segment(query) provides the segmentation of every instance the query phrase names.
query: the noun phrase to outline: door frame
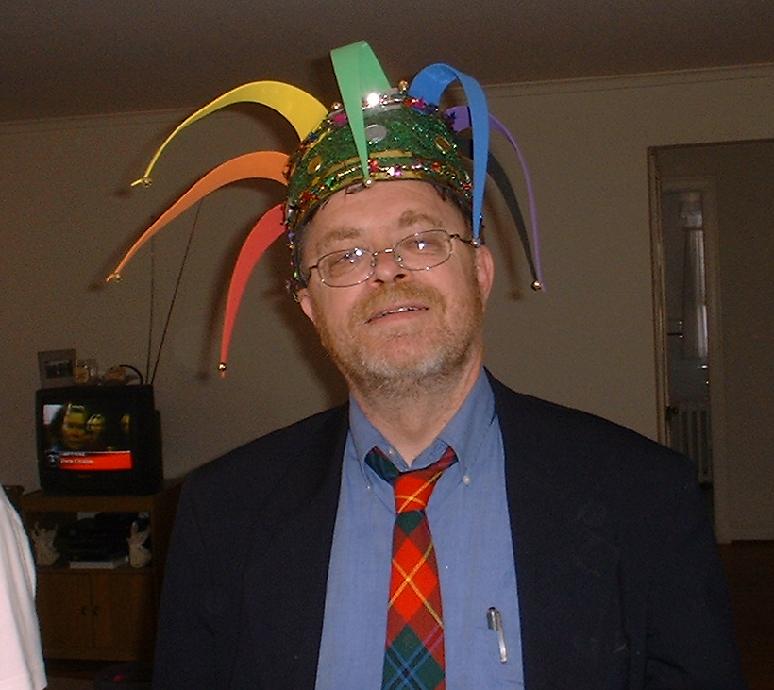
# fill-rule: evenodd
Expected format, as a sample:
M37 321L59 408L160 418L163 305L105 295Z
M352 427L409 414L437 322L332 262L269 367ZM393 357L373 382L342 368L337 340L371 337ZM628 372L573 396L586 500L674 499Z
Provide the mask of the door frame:
M727 544L733 539L728 500L728 460L725 441L725 396L719 278L719 235L716 200L716 180L710 176L684 177L662 177L658 164L658 146L648 150L652 276L658 437L661 443L667 445L669 440L666 422L666 410L669 403L666 328L664 252L661 200L663 194L698 190L702 195L702 203L709 342L708 353L710 385L711 443L712 442L714 519L716 541Z

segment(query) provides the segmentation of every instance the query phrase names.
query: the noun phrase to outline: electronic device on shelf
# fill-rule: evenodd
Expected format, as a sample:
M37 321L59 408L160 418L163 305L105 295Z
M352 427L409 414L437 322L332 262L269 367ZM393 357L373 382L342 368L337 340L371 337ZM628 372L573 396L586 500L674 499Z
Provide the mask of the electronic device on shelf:
M37 446L38 464L41 487L45 493L71 495L142 495L155 493L161 489L162 473L160 418L154 402L152 385L87 385L39 389L36 394Z

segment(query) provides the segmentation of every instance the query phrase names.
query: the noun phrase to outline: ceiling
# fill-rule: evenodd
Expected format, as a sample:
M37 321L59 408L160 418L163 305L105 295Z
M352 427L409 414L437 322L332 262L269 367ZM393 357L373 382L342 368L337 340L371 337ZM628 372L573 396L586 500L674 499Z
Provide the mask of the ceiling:
M402 0L359 2L348 0L35 0L0 2L0 120L7 121L101 113L196 107L235 85L259 79L276 79L296 84L328 103L336 98L327 54L331 48L358 40L370 41L391 81L411 77L419 68L436 61L448 62L487 84L667 71L774 62L774 2L770 0L477 0Z

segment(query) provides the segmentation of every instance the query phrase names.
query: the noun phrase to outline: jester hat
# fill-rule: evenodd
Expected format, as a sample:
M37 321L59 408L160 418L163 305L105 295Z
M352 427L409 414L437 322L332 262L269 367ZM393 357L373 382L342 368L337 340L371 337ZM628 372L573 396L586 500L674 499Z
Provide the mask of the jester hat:
M293 126L301 142L293 155L275 151L251 152L226 161L207 173L176 201L131 245L108 279L118 279L126 265L142 246L167 224L202 198L230 183L251 178L271 179L288 186L287 200L266 211L250 231L241 248L228 287L219 368L224 373L235 321L248 279L266 249L285 232L292 251L293 288L304 286L299 249L305 222L326 198L356 183L367 187L376 180L415 179L427 181L450 190L469 213L473 240L480 241L482 209L487 171L496 181L516 223L532 275L532 289L542 290L536 211L528 169L516 141L504 125L489 114L483 90L476 80L446 64L436 62L420 71L409 86L405 81L392 88L368 43L360 42L331 50L331 59L343 101L327 109L309 94L289 84L273 81L249 82L222 95L188 117L167 138L153 156L144 173L133 185L150 185L153 168L171 141L186 127L216 111L242 101L269 106L283 115ZM528 233L513 188L502 167L489 151L490 127L507 137L522 164L529 198L530 230ZM444 110L438 106L445 91L454 82L460 82L468 104ZM464 163L462 153L473 160L471 178ZM471 137L463 139L461 134L470 131Z

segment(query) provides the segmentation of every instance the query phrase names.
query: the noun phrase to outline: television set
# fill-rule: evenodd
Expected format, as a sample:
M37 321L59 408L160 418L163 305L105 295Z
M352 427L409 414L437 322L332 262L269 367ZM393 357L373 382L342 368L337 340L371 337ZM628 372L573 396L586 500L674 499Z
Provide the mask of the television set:
M37 449L40 483L44 493L62 495L146 495L160 491L162 480L160 417L155 407L153 389L151 385L81 385L39 389L36 394Z

